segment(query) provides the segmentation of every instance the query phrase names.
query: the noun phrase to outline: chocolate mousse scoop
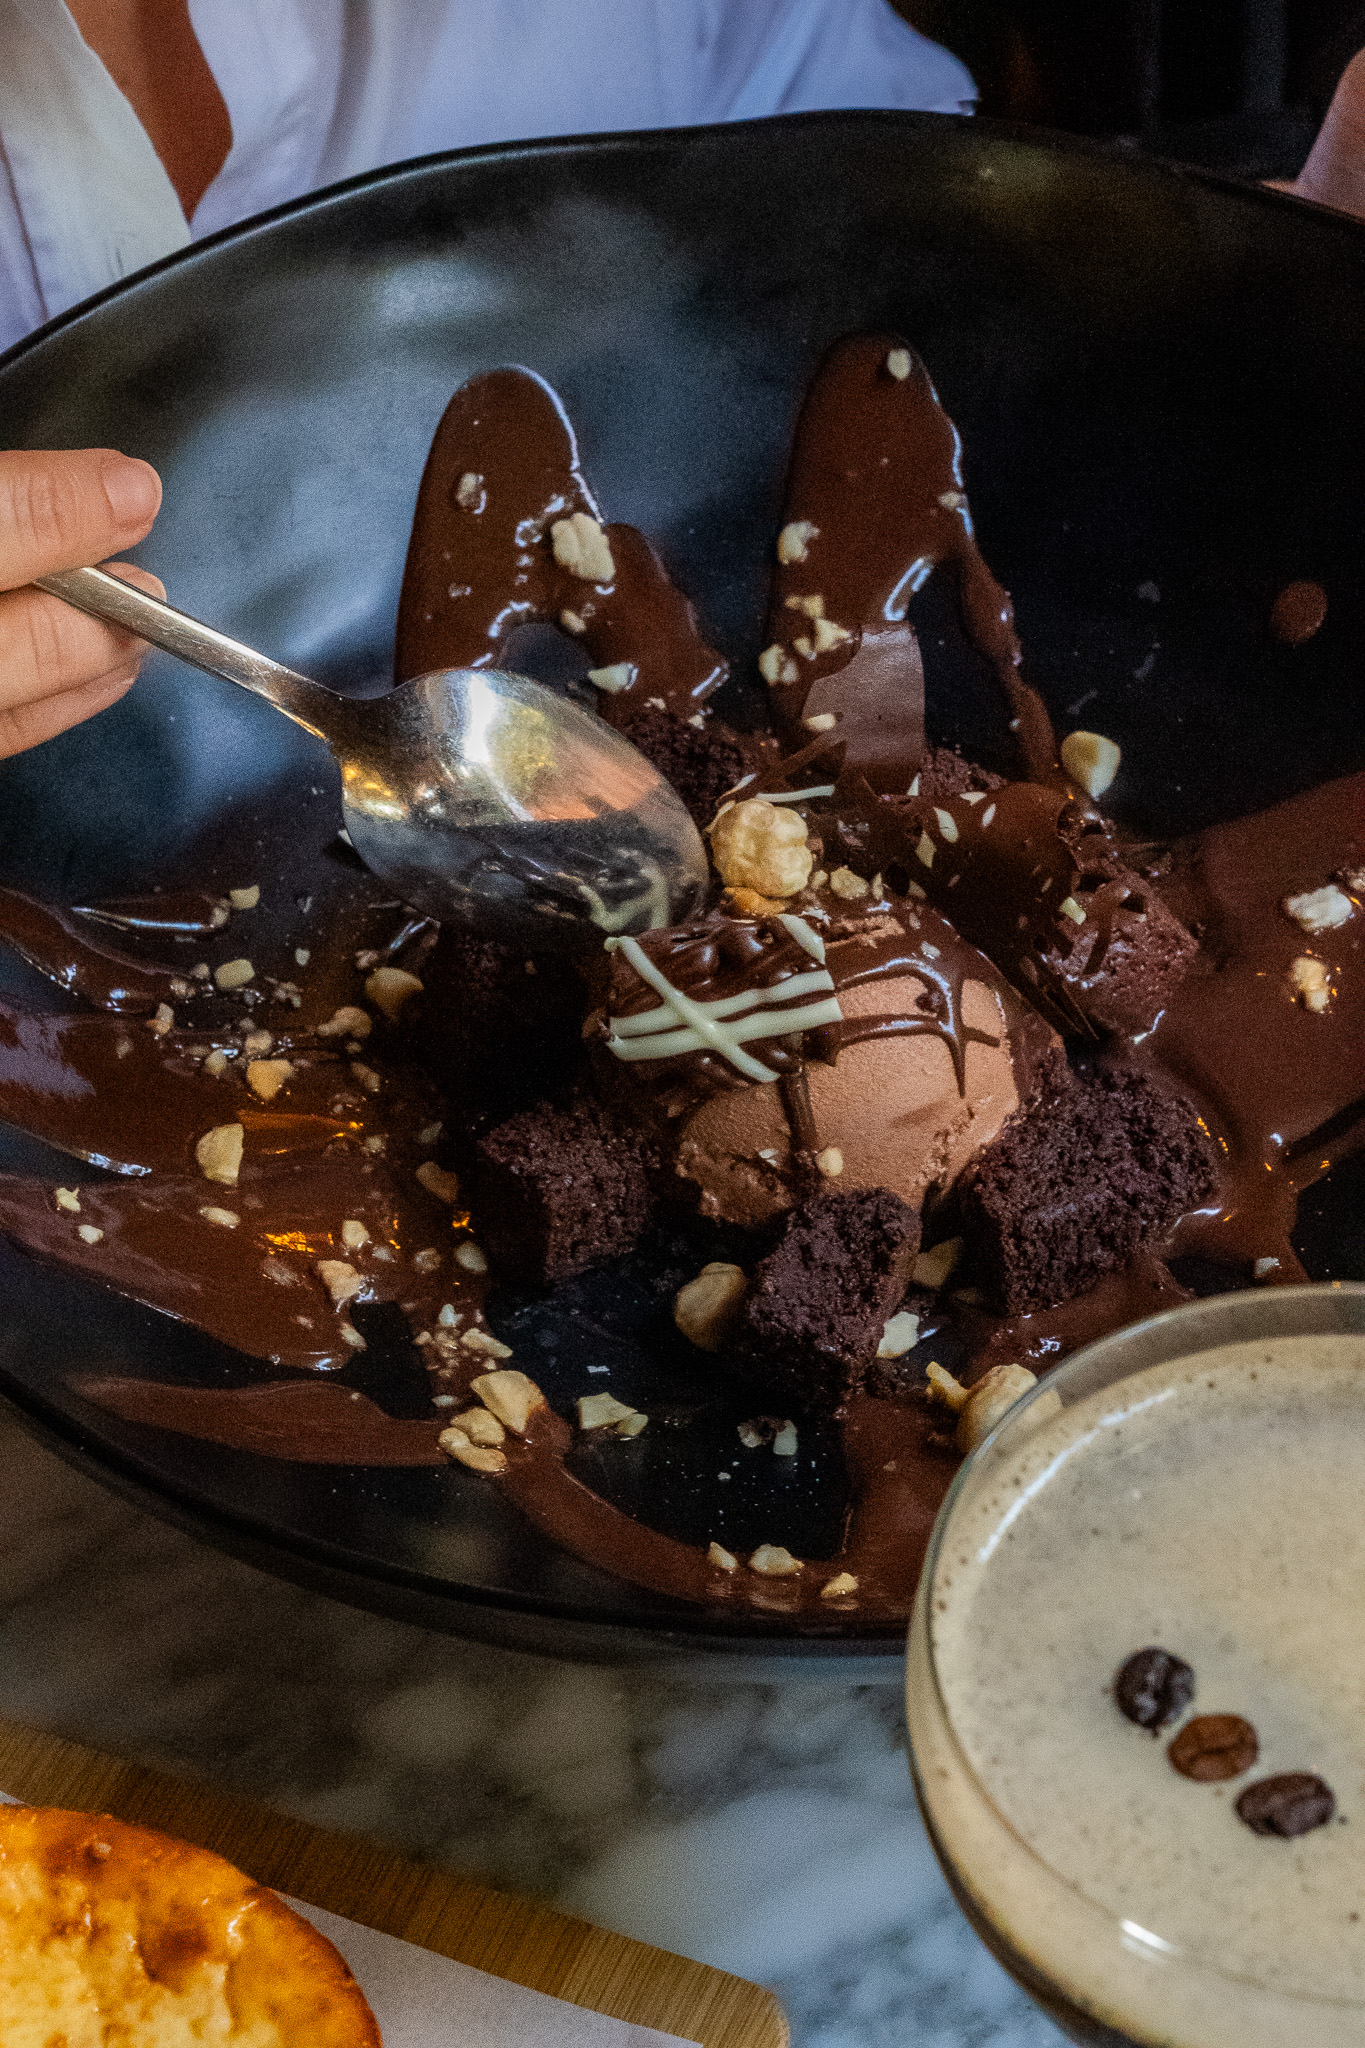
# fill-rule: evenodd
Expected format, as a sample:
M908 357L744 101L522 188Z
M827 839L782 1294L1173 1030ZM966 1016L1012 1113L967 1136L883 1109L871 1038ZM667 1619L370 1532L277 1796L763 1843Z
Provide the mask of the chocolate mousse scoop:
M682 1179L693 1184L702 1214L753 1226L788 1209L831 1174L843 1188L886 1186L918 1209L930 1189L950 1182L966 1161L1036 1089L1057 1044L1051 1032L929 905L887 900L856 916L808 905L809 915L711 920L615 944L610 993L587 1027L600 1046L594 1061L595 1085L617 1113L650 1132Z
M575 434L557 395L545 381L525 369L505 368L474 378L454 394L437 428L420 487L400 598L394 674L398 682L443 668L494 666L512 629L537 622L555 625L583 645L603 716L623 730L642 711L661 708L684 720L692 717L725 679L728 664L702 640L692 608L638 529L617 523L605 526L580 468Z
M1056 742L1043 702L1020 674L1021 653L1009 595L993 577L977 545L961 472L961 442L922 362L901 336L887 333L852 336L834 345L810 386L796 429L773 587L768 646L761 661L779 731L794 746L820 730L847 743L846 762L879 791L905 791L924 750L924 675L918 644L906 617L911 598L940 563L953 566L966 633L1004 687L1028 773L1043 779L1057 766Z

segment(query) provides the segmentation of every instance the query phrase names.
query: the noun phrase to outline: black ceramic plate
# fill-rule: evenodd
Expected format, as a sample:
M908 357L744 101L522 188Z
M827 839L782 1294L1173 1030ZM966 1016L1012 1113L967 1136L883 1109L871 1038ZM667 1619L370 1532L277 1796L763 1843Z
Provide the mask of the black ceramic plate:
M1058 712L1121 741L1128 812L1158 831L1183 830L1250 809L1365 762L1365 228L1274 195L1032 134L935 118L851 113L736 127L479 151L366 178L202 245L115 290L0 363L0 437L12 446L116 444L158 464L166 503L145 558L187 608L306 670L343 683L386 672L411 509L431 432L454 386L509 360L535 367L563 392L606 515L642 526L697 603L709 638L742 662L756 651L789 435L806 379L829 341L856 327L900 327L921 350L965 439L967 480L987 558L1014 592L1031 673ZM114 1422L72 1395L69 1378L92 1364L194 1381L249 1375L233 1353L0 1245L0 1387L61 1449L206 1537L353 1600L470 1633L558 1650L672 1643L789 1653L899 1652L899 1640L806 1643L778 1618L720 1622L559 1555L471 1474L289 1466ZM329 840L333 783L309 741L262 704L156 659L129 702L0 772L0 877L65 902L196 879L214 837L277 881ZM921 613L933 733L1000 759L999 704L933 592ZM753 1540L786 1540L809 1556L839 1505L839 1472L817 1455L752 1498ZM1343 1173L1311 1194L1301 1228L1311 1270L1361 1278L1362 1176ZM641 1511L704 1530L719 1486L705 1458L689 1473L640 1467ZM1276 590L1299 575L1327 586L1328 625L1297 652L1270 644L1263 623ZM632 1372L652 1371L630 1334L628 1274L584 1302ZM3 1133L5 1163L70 1169Z

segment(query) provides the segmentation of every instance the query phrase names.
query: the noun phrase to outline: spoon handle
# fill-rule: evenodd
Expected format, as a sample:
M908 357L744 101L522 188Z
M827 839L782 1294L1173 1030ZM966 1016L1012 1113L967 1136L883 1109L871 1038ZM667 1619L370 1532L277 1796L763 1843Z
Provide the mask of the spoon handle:
M102 569L92 567L52 573L35 579L39 587L79 610L128 631L205 672L256 692L308 731L328 742L337 724L340 699L326 688L202 623Z

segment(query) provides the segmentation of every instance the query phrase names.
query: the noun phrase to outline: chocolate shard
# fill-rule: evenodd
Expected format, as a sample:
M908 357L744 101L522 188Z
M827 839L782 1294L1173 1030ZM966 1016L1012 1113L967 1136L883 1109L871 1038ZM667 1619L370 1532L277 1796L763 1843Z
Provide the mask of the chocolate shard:
M543 1105L513 1117L486 1135L477 1146L476 1201L481 1243L498 1271L522 1283L553 1284L632 1251L651 1222L655 1208L647 1157L641 1144L594 1105L582 1104L565 1110Z
M1009 1123L963 1174L958 1191L962 1227L978 1277L1009 1314L1064 1302L1130 1262L1140 1249L1161 1241L1181 1215L1212 1197L1217 1166L1213 1144L1190 1103L1132 1071L1103 1069L1087 1077L1075 1077L1062 1090Z
M818 1195L791 1214L778 1246L758 1264L741 1315L736 1345L746 1373L783 1402L802 1409L838 1410L858 1388L874 1359L885 1325L904 1295L919 1240L919 1215L885 1188Z

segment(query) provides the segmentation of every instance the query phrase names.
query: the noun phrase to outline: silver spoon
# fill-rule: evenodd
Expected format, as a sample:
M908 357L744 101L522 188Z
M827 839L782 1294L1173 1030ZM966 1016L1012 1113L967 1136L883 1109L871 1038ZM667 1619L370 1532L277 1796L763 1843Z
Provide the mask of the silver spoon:
M639 751L588 710L525 677L490 669L451 669L418 677L375 699L348 700L95 567L39 577L39 586L78 609L123 628L200 669L258 694L328 746L340 767L345 828L358 855L405 900L426 914L529 944L580 944L594 933L634 933L686 920L705 890L708 870L701 838L675 791Z

